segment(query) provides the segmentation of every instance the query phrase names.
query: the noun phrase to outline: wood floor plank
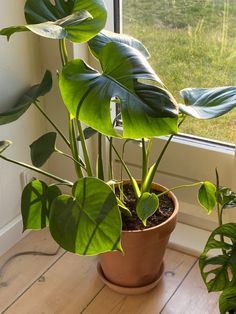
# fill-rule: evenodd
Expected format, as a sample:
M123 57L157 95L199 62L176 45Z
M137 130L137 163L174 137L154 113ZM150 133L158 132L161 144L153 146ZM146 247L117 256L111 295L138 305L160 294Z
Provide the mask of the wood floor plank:
M165 259L165 271L163 279L155 289L148 293L136 296L125 296L116 293L105 287L98 295L88 307L84 310L83 314L106 314L110 313L137 314L158 314L167 301L174 292L196 260L196 258L188 255L183 254L173 250L168 250Z
M218 303L218 293L212 293L208 294L207 290L200 276L199 267L198 269L198 264L196 264L184 281L180 288L179 288L163 310L161 314L190 314L188 313L195 314L219 314Z
M74 314L81 313L86 306L99 292L104 286L97 276L96 265L96 257L92 257L78 256L67 252L57 263L43 275L43 278L35 283L29 290L6 311L6 314L43 314L58 314L62 313L69 314Z
M58 245L52 239L47 229L44 230L30 233L5 254L0 257L0 314L37 279L51 265L65 252L61 249L57 254L58 255L50 256L38 255L32 252L54 253L58 250ZM31 254L17 256L19 253L32 251Z

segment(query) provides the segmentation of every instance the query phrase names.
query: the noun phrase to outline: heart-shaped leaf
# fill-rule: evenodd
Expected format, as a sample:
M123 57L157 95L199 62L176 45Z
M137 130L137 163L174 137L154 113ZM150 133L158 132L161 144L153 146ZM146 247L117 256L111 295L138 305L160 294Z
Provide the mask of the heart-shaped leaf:
M236 223L229 223L221 226L214 230L210 236L202 254L201 255L199 260L199 264L201 272L202 277L206 285L209 292L216 291L221 291L230 286L231 285L236 284ZM221 254L217 255L218 250L222 250Z
M185 105L181 104L179 106L180 111L186 114L195 118L202 119L209 119L217 117L222 115L235 108L236 104L236 87L232 86L225 86L227 87L203 88L191 88L185 89L180 92L182 97L185 101Z
M106 18L106 10L102 0L68 0L70 1L62 0L57 0L54 5L50 0L37 1L39 0L27 0L25 6L25 15L28 25L22 26L17 26L6 28L0 31L0 34L9 37L16 32L20 32L29 30L41 36L54 39L61 39L66 38L74 42L83 42L87 41L93 37L105 26Z
M40 84L32 86L27 92L25 92L17 102L17 103L10 108L6 109L7 110L0 111L0 125L7 124L12 122L16 120L27 111L31 104L36 102L39 97L44 95L50 91L52 86L52 76L50 72L48 71L47 70L42 81Z
M97 58L102 47L103 48L107 43L112 42L116 42L125 44L132 47L136 49L142 53L144 57L148 59L150 55L146 47L138 40L133 37L124 34L120 34L104 30L97 35L89 41L89 47L94 56Z
M53 202L50 214L50 232L57 243L65 249L71 252L84 255L93 255L109 251L117 250L122 251L120 240L121 224L121 218L117 203L116 198L111 188L101 180L92 177L88 177L79 180L73 187L73 193L74 197L67 195L60 196Z
M8 148L12 143L11 141L5 140L4 141L0 141L0 154Z
M198 197L199 202L201 205L202 206L207 209L209 215L211 213L214 208L216 204L216 186L210 182L208 181L204 181L199 190Z
M220 312L221 314L232 313L236 313L236 284L232 286L227 288L226 288L220 296L219 301Z
M41 167L49 158L56 150L56 146L55 145L56 141L57 133L53 132L50 132L45 134L39 138L30 145L31 155L32 164L37 167Z
M23 230L29 229L38 230L44 228L48 225L48 220L50 208L52 202L55 198L61 194L59 188L55 186L49 187L48 188L47 184L39 180L34 180L25 186L23 191L21 199L21 210L23 221Z
M158 208L159 202L159 200L156 194L152 193L144 192L146 193L143 193L138 201L136 209L138 217L141 219L144 225L146 227L147 219L155 213Z
M63 70L60 76L60 88L63 99L70 113L91 127L108 136L120 136L114 129L111 121L110 108L111 99L119 99L119 101L123 124L123 136L127 138L139 138L170 134L177 132L177 113L176 103L172 96L164 89L159 87L139 83L137 79L146 79L161 84L160 80L141 53L135 49L126 45L119 43L110 42L101 49L99 54L99 58L103 72L102 74L91 68L81 60L75 60L70 62Z
M88 139L92 137L93 135L97 134L97 131L90 127L88 127L84 129L83 132L85 139ZM77 140L80 141L81 141L80 136L78 136Z

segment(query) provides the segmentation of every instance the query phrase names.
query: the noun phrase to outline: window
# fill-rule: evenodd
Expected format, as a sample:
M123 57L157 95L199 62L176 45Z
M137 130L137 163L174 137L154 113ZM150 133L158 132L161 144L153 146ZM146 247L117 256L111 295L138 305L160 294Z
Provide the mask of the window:
M228 23L232 23L230 10L234 1L208 1L172 0L147 1L124 0L119 2L115 0L112 8L115 12L116 21L113 26L123 28L124 32L134 36L143 41L151 53L152 57L150 61L169 89L173 90L177 99L179 89L192 86L200 88L200 84L205 87L215 85L235 85L236 75L236 68L226 65L231 78L226 81L226 77L219 73L219 69L224 69L226 60L225 55L226 51L234 59L234 54L227 50L230 46L227 40L231 40ZM156 181L166 186L170 187L185 183L206 180L215 181L214 170L217 166L222 184L236 189L234 179L236 171L235 162L235 147L236 127L235 122L236 110L223 121L219 122L221 126L216 130L228 129L232 123L232 130L226 135L219 137L214 130L201 133L207 129L206 124L200 126L191 122L181 132L187 132L196 136L176 136L169 147L156 176ZM204 14L210 14L210 20L213 26L212 33L216 29L216 24L226 28L222 29L220 34L226 37L217 37L220 43L219 56L216 54L212 56L212 62L218 62L218 68L214 69L213 82L207 82L203 75L209 73L211 64L207 67L199 61L204 73L200 72L197 66L192 64L198 53L203 54L205 48L211 45L210 38L207 42L205 37L200 52L197 47L189 55L187 45L194 46L199 39L195 35L201 34L205 36L205 23L208 18L204 18ZM203 228L209 229L215 226L217 219L216 215L207 216L204 210L200 208L196 200L196 190L188 189L176 193L180 201L181 207L180 221ZM139 146L131 141L127 146L125 158L129 165L132 172L136 177L140 176L139 172L141 161L141 152ZM150 157L154 160L160 151L166 140L165 138L155 139L155 148ZM177 36L174 49L167 48L167 39L173 40L172 36L179 32L184 32ZM122 150L122 140L116 140L117 147ZM216 126L216 120L207 122L210 127ZM212 137L206 140L198 139L198 135ZM225 142L231 142L226 145L212 140L216 139ZM196 12L198 19L191 17L191 12ZM116 159L117 173L119 173L119 163ZM161 36L158 41L160 45L154 44L157 40L157 35ZM190 62L186 65L182 65L186 58ZM232 219L232 213L228 212L228 220ZM198 7L199 2L203 6L203 10ZM173 57L173 53L178 56L177 60ZM196 72L190 67L195 66ZM233 23L231 28L236 29ZM236 3L233 10L236 11ZM200 79L197 84L196 78ZM158 23L158 27L153 27ZM170 84L175 84L172 88ZM193 76L194 80L190 81Z
M123 31L141 40L149 49L151 56L150 63L164 82L170 91L174 94L175 98L181 101L179 94L180 90L187 87L210 87L230 85L236 85L236 59L235 48L236 30L235 23L236 5L235 1L227 0L203 0L199 1L187 0L165 0L153 1L149 0L143 1L127 0L123 0ZM188 119L181 129L181 132L235 144L236 124L236 109L223 117L216 119L213 124L212 121L199 121Z

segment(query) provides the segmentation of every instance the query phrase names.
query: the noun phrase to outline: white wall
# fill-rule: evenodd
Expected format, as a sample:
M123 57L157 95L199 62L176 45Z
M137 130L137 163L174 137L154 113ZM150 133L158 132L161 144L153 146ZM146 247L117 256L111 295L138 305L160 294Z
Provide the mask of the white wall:
M12 106L22 92L32 85L39 82L42 77L40 66L40 59L39 42L38 38L27 32L13 35L9 43L4 36L0 36L0 112L5 108ZM22 227L20 223L20 197L22 190L20 175L23 170L23 168L8 163L0 159L0 253L9 247L20 236ZM10 139L13 143L12 147L7 150L5 154L10 157L26 162L30 162L28 145L45 131L46 125L40 114L34 108L30 108L26 114L19 119L16 123L0 126L0 140ZM24 0L0 0L0 28L15 25L21 25L25 23L23 13Z

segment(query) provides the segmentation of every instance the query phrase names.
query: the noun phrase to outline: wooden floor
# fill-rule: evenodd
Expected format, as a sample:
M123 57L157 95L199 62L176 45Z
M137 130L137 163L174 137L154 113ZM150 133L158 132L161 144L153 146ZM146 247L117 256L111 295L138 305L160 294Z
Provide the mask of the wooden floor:
M160 313L167 314L211 314L218 313L217 294L208 294L202 282L200 277L196 258L173 250L168 249L165 259L165 272L162 280L156 288L150 292L139 296L126 296L117 294L105 287L98 277L96 271L96 257L82 257L71 254L60 249L55 256L58 247L56 243L52 241L48 234L47 230L43 231L30 233L13 248L0 258L0 313L15 314L57 314L61 313L70 314L84 313L95 314L121 313L128 314L156 314ZM49 255L41 255L35 252L45 252ZM21 253L29 251L23 255Z

